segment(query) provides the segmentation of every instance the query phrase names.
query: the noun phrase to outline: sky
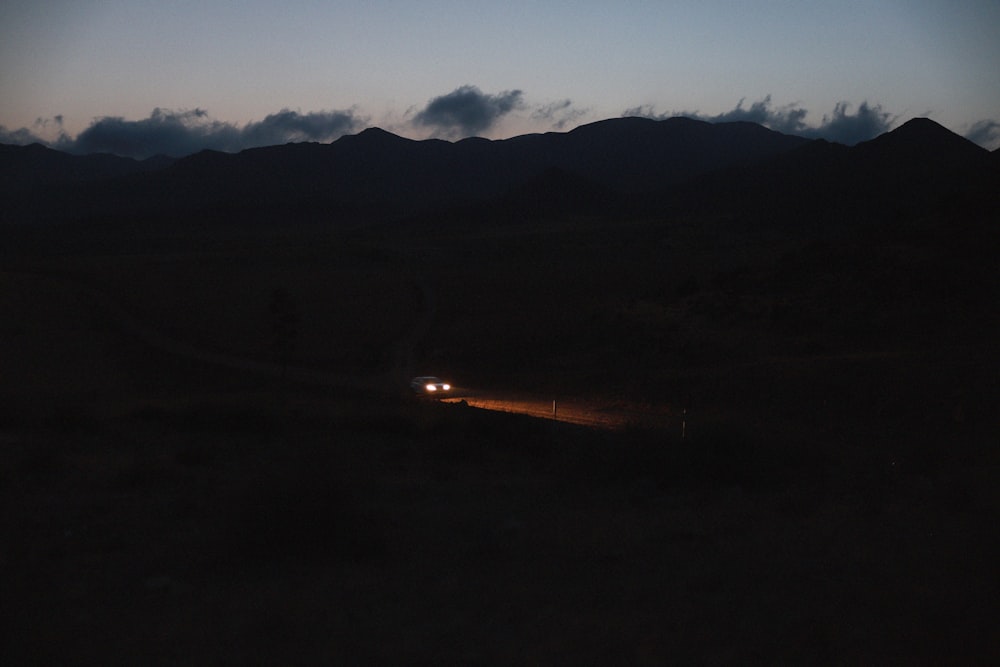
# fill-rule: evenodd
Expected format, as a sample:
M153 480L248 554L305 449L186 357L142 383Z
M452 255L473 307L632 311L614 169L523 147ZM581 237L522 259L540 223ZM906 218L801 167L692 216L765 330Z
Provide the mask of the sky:
M349 2L327 0L6 0L0 3L0 143L41 143L74 153L108 152L140 158L158 154L180 156L207 148L229 151L293 141L329 141L374 126L414 139L478 136L499 139L533 132L568 131L581 124L628 115L664 118L680 114L709 121L750 120L779 131L852 144L872 138L915 117L928 117L991 150L1000 146L1000 0L681 1L455 0L378 0Z

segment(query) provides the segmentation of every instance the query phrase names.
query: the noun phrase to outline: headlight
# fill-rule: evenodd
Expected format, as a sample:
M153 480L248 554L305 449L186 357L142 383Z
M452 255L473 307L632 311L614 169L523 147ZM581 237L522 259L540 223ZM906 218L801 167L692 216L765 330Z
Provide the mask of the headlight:
M443 384L442 387L443 390L447 391L451 389L451 386L448 384Z
M427 384L425 387L426 390L431 392L436 391L437 387L435 385L431 384Z

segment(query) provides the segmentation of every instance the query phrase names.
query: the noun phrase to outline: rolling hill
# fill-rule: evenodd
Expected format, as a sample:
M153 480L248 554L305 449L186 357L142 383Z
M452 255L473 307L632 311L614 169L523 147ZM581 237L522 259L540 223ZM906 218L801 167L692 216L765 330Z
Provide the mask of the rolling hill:
M375 128L342 138L328 145L294 144L248 150L236 155L207 151L172 162L164 159L141 162L108 156L70 156L36 146L22 147L5 146L0 154L0 173L5 174L3 221L17 223L124 216L164 216L211 208L229 217L246 214L283 216L290 210L307 217L338 220L401 218L425 211L486 202L508 196L513 192L535 190L556 170L627 197L652 193L715 170L758 162L806 143L802 139L776 133L752 124L712 124L680 118L665 121L625 118L594 123L569 132L523 136L501 141L470 139L451 143L438 140L412 141Z
M569 132L519 136L508 140L414 141L374 128L325 144L292 144L253 149L234 154L205 151L182 159L152 158L143 162L107 155L72 156L38 146L0 146L0 192L6 202L0 210L0 222L15 224L159 220L165 224L181 224L187 218L241 224L297 221L345 223L425 217L455 210L487 216L515 212L519 215L657 215L681 207L690 209L779 208L780 218L810 208L880 209L907 199L924 206L965 193L987 195L998 176L995 156L927 119L916 119L876 139L851 148L778 133L748 122L712 124L685 118L662 120L620 118L589 124Z

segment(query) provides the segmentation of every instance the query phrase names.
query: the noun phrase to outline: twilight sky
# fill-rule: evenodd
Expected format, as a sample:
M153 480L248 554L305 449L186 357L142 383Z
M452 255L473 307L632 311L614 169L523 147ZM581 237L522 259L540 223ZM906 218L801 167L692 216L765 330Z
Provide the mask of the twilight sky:
M0 143L41 142L75 152L110 152L138 157L161 153L178 156L205 148L228 150L293 141L329 141L374 125L411 138L507 137L530 132L571 129L583 123L625 115L660 117L687 115L710 120L753 120L780 131L855 143L924 115L992 150L1000 145L1000 0L683 1L449 0L343 2L335 0L4 0L0 5Z

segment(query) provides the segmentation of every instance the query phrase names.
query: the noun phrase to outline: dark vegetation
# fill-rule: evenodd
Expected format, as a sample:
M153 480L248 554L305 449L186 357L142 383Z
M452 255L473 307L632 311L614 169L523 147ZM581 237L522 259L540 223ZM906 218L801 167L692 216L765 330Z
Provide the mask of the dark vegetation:
M922 120L854 149L775 135L755 126L625 120L503 142L411 142L374 129L327 146L291 146L149 163L52 155L38 148L1 147L4 193L0 286L0 660L5 664L993 664L999 654L998 324L998 157ZM628 407L669 406L678 420L668 428L600 430L405 398L405 381L429 371L470 387L563 396L602 396Z

